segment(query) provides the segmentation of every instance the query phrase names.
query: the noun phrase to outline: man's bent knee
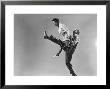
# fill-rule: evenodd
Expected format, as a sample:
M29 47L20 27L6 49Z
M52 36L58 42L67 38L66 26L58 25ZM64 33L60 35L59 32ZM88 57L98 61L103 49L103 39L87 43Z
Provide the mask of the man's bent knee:
M72 65L68 62L66 62L66 64L68 67L72 67Z

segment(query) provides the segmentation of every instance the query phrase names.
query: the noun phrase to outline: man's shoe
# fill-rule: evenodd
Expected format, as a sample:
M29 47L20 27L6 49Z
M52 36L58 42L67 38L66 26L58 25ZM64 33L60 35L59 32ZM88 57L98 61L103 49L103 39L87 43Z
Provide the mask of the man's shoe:
M71 75L73 76L78 76L75 74L75 73Z
M71 76L78 76L72 71L69 73L73 75Z

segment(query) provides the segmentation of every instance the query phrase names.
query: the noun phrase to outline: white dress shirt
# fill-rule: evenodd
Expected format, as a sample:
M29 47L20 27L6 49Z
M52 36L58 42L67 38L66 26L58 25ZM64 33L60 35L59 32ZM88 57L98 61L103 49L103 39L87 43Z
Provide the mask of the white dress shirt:
M63 41L68 40L70 35L69 29L66 27L67 26L61 23L59 23L59 27L58 31L63 37Z

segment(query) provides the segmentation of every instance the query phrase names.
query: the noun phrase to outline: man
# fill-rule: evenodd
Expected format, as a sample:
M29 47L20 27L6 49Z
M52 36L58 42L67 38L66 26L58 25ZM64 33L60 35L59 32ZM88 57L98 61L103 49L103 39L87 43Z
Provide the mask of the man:
M49 36L47 34L45 30L44 35L44 39L47 39L61 46L59 47L61 48L57 54L56 55L56 56L60 56L59 55L63 49L65 52L65 58L66 60L65 59L67 67L69 70L71 75L72 73L72 76L77 76L73 70L72 67L71 62L70 64L72 57L72 55L74 52L78 43L79 43L79 39L78 41L79 37L78 39L79 34L79 30L77 30L77 29L73 31L73 36L71 36L69 30L68 29L64 24L60 23L58 18L53 18L52 21L54 24L54 25L58 27L58 31L60 35L61 34L63 38L63 40L58 39L52 36L53 35Z

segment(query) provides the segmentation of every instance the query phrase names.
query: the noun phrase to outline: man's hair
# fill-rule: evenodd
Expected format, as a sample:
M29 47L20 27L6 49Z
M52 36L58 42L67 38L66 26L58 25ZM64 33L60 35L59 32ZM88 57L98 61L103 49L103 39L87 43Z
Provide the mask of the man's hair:
M59 19L58 18L54 18L50 21L53 21L59 23Z

